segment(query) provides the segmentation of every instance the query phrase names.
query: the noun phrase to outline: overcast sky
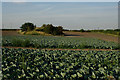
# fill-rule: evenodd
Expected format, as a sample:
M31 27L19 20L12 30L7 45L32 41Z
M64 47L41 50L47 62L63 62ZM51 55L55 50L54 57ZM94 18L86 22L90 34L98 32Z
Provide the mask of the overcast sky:
M118 3L116 2L3 2L2 5L2 14L3 28L19 28L23 23L27 22L31 22L35 24L39 27L43 24L47 24L50 23L54 25L60 25L64 27L62 28L71 29L79 29L83 28L84 29L112 29L118 28Z

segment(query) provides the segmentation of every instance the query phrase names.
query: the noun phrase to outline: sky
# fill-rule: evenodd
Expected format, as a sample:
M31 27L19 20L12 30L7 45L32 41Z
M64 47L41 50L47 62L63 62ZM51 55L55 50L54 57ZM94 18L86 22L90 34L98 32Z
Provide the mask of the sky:
M59 26L63 26L64 29L101 29L113 29L118 28L118 3L116 2L26 2L22 1L24 2L2 2L2 22L3 26L2 28L14 29L18 29L20 26L26 22L31 22L38 26L39 27L43 24L52 24L56 26L61 25Z
M0 1L0 30L2 27L2 3ZM1 36L1 31L0 34Z
M7 2L119 2L119 0L2 0L0 1Z

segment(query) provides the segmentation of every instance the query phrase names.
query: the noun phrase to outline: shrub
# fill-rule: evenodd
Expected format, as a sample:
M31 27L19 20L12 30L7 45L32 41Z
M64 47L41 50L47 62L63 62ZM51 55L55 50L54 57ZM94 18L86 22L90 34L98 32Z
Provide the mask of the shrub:
M23 40L22 47L29 47L30 46L30 42L27 38L24 42Z
M45 24L41 27L44 27L44 32L49 34L56 35L62 35L64 33L62 32L63 30L62 26L55 27L51 24L45 25Z
M48 25L44 27L44 32L50 34L52 34L53 30L53 25L52 24L48 24Z
M12 40L12 45L15 47L29 47L31 45L29 40L27 39L24 40L15 38L15 39Z
M39 28L37 29L35 30L37 31L44 31L44 29Z
M40 34L36 32L32 32L31 35L40 35Z
M12 45L16 47L21 47L23 42L23 40L15 38L12 40Z
M52 34L55 35L59 35L59 32L57 27L54 27Z

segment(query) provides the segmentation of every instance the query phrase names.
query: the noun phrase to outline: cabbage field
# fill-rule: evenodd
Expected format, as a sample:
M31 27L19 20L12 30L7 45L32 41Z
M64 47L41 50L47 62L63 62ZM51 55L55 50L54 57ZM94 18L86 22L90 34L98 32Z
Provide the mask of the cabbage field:
M19 80L17 79L25 80L29 79L33 80L48 79L54 80L59 79L77 80L75 79L86 80L103 80L111 78L118 80L120 79L120 66L118 65L119 61L118 61L120 54L120 52L118 51L86 51L80 50L82 51L66 50L53 50L35 49L16 49L10 48L12 49L7 48L3 48L2 51L2 67L3 79L14 80ZM65 44L70 42L70 41L72 41L67 38L66 37L63 41L65 42ZM38 41L38 40L37 37L34 41L35 43L37 40L39 43L43 40ZM72 43L73 45L79 42L76 41L80 39L76 39L75 41L73 40L76 43ZM96 41L96 39L93 39L93 41ZM68 41L69 42L66 42L66 38ZM97 44L103 44L101 43L97 42L99 43ZM58 40L58 42L60 41L62 40ZM102 43L106 43L108 42L104 42ZM52 39L49 40L52 41ZM91 42L90 46L92 44ZM46 41L47 43L47 38ZM91 38L90 40L92 41ZM58 37L57 39L59 39ZM32 38L31 39L32 41Z
M2 45L5 46L23 47L27 47L40 48L60 48L69 49L67 48L72 49L118 49L118 43L112 42L110 42L94 38L90 38L74 37L63 37L47 36L40 36L30 35L26 35L24 36L3 36L2 41Z

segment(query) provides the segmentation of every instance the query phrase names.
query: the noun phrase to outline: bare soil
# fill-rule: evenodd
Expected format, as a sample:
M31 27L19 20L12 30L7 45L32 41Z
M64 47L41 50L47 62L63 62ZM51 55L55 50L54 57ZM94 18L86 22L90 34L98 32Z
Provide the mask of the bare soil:
M12 35L14 36L15 35L22 35L17 33L19 32L15 31L2 31L2 36L4 36L9 35L7 36Z
M107 41L109 41L118 42L118 41L120 38L120 37L109 35L100 33L90 32L71 32L65 31L64 34L65 32L65 37L89 37L101 39Z

